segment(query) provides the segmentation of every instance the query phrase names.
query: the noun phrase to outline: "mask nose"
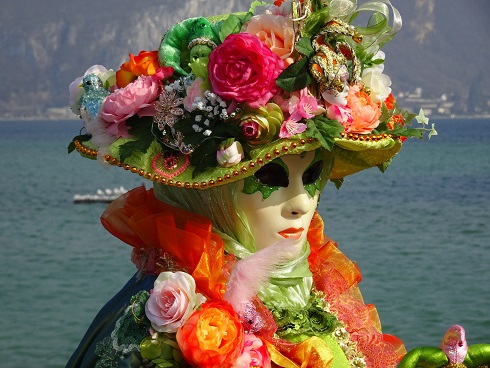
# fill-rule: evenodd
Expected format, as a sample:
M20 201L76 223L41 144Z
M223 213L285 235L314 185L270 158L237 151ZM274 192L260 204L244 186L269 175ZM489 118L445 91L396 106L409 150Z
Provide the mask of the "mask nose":
M310 196L304 187L302 181L298 183L290 183L288 187L285 188L288 197L284 206L283 211L284 211L283 215L288 218L292 217L295 218L301 217L306 214L310 211L312 206L316 204L316 203Z

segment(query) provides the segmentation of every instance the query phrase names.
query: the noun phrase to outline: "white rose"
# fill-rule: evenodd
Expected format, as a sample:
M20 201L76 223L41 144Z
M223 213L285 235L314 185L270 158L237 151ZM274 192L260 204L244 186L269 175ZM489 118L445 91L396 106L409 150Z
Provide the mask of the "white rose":
M145 306L145 312L147 317L150 321L153 328L159 332L174 333L206 299L202 294L196 293L196 289L195 280L188 274L184 272L162 272L155 281L153 289Z
M244 155L243 149L240 143L235 141L226 148L222 147L217 153L217 160L219 165L223 167L230 167L234 165L239 163L242 159Z
M371 96L374 102L384 101L388 97L391 92L391 82L390 78L386 75L382 73L384 69L384 64L379 64L368 68L364 69L362 75L362 81L364 82L365 86L370 88L371 92ZM378 50L378 53L374 56L373 60L379 59L383 59L384 61L385 56L384 52Z

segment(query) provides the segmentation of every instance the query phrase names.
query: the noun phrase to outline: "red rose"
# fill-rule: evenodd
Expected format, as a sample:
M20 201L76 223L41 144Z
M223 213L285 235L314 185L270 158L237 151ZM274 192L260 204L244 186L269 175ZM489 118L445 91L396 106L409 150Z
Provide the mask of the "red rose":
M250 107L257 108L266 104L278 90L275 80L284 69L284 62L265 45L257 36L246 33L228 35L224 42L210 53L208 66L210 82L215 93L225 100L233 100L247 103Z

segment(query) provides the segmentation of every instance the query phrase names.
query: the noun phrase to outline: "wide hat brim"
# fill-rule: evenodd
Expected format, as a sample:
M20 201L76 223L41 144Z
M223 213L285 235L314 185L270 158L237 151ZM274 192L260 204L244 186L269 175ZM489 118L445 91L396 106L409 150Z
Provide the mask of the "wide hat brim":
M277 140L266 145L251 150L246 158L237 164L230 167L219 167L209 168L202 172L196 173L190 162L190 156L165 149L156 139L145 153L135 152L122 163L119 153L120 146L126 143L131 139L120 138L110 145L108 152L101 157L108 163L122 168L146 179L166 185L185 188L204 189L237 181L252 175L263 166L274 159L291 154L299 154L321 148L322 146L318 139L310 137L305 134L299 134L290 138ZM393 156L397 154L403 145L399 139L387 134L379 135L364 135L350 134L340 138L336 138L332 151L334 158L334 164L329 179L338 180L363 170L389 163ZM101 155L89 141L83 142L75 140L75 146L78 152L83 156L94 159Z

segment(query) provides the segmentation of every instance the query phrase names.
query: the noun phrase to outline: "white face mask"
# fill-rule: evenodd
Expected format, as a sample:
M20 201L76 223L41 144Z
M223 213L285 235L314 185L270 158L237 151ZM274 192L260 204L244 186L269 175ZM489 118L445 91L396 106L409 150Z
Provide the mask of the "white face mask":
M322 168L322 160L315 160L315 152L311 151L304 155L287 155L266 165L250 179L255 181L256 187L251 190L245 191L252 194L247 194L243 192L247 185L242 181L238 195L238 204L243 210L247 218L250 230L255 240L255 249L259 250L286 238L294 239L299 248L304 244L310 223L316 209L320 192L315 189L315 185L320 179ZM268 188L262 192L258 187Z

